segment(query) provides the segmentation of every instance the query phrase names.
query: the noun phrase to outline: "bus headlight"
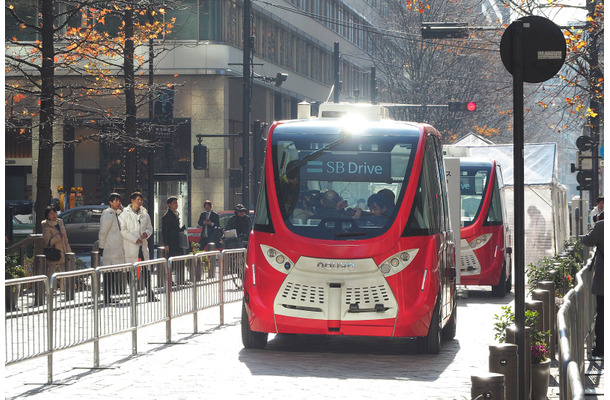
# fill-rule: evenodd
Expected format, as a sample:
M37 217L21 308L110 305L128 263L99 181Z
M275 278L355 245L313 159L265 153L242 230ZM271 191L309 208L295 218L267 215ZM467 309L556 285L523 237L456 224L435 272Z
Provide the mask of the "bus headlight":
M491 239L492 235L493 234L484 234L477 237L470 242L470 246L472 250L475 250L482 247L483 246Z
M404 251L400 252L393 255L381 263L379 267L381 272L387 277L397 273L401 271L405 268L412 262L419 250L420 249L411 249Z
M266 261L275 269L280 272L287 274L294 265L294 263L287 256L280 252L276 249L266 245L260 245L262 252L265 256Z

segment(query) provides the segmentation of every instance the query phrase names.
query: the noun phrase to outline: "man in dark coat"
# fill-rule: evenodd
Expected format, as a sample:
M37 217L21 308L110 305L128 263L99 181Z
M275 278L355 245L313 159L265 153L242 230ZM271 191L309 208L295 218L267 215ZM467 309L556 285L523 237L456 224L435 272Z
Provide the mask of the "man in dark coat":
M179 218L177 198L172 196L167 199L168 208L162 219L162 236L163 242L166 248L166 254L168 258L176 256L183 255L183 250L180 246L179 234L181 230ZM177 284L184 284L185 272L183 262L177 262L172 265L176 275Z
M226 243L226 247L229 248L240 247L245 246L248 240L250 232L252 228L251 222L246 209L242 204L238 204L235 208L234 215L228 220L226 228L228 230L234 229L237 235L238 243L229 245L230 244ZM227 241L225 238L225 243Z
M603 213L600 213L592 230L582 238L582 243L587 246L596 246L595 256L592 265L593 276L591 288L592 294L596 296L595 342L595 346L592 352L592 356L598 356L603 357L604 353L604 334L603 323L604 283L604 259L603 255L604 245L604 226Z
M200 245L200 250L204 250L208 243L214 242L217 246L220 239L219 232L223 232L219 228L220 225L219 216L216 212L212 211L213 205L210 200L205 200L204 205L205 211L199 216L198 225L201 226L201 235L199 243Z

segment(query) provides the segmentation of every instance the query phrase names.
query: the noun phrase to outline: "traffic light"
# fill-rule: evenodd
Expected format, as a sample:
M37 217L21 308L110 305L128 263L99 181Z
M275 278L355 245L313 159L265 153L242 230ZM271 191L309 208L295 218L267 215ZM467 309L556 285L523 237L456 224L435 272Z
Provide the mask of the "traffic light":
M288 75L284 73L278 72L276 75L275 81L275 85L276 87L280 87L285 80L287 79Z
M207 169L207 147L200 143L195 145L193 149L193 168L196 170L202 170Z
M240 187L241 185L242 170L240 169L229 169L229 186L233 188L236 187Z
M593 177L593 171L591 170L580 170L577 174L576 178L579 185L576 190L590 190Z
M462 111L467 111L472 112L476 110L477 106L476 102L463 102L451 101L447 103L448 109L448 110L453 112Z
M157 89L155 93L155 97L153 103L153 120L155 124L171 124L173 121L174 90L172 86L168 88L163 88Z
M593 143L592 139L590 137L586 136L579 136L576 141L576 145L579 151L585 151L590 150Z

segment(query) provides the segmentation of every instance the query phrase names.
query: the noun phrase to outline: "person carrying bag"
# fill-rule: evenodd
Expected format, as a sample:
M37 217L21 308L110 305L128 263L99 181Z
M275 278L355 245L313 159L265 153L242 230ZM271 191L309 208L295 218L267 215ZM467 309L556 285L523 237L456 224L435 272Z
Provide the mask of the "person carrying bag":
M45 210L45 220L41 222L42 227L43 241L48 245L43 252L47 258L47 269L46 274L49 278L56 272L61 272L65 271L65 253L72 252L64 225L62 220L58 218L57 213L53 206L48 206ZM61 290L64 291L64 280L61 280ZM59 257L57 257L57 251L59 251Z

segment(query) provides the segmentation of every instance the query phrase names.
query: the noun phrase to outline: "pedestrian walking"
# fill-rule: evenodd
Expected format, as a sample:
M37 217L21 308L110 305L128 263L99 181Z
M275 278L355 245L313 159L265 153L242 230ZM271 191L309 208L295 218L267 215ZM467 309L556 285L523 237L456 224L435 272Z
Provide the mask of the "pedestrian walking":
M181 231L185 231L186 227L180 228L180 224L177 197L172 196L167 199L168 208L162 219L162 239L165 246L168 258L171 257L183 255L183 250L180 246L180 241L179 236ZM175 270L177 284L185 284L185 275L184 262L181 261L172 265L174 272Z
M125 261L128 263L134 263L140 260L148 260L150 257L149 253L148 238L153 234L153 229L150 217L146 209L142 206L144 198L140 192L133 192L130 197L131 204L124 209L119 218L121 233L123 240L123 246L125 254ZM151 277L148 268L143 268L142 277L146 289L148 301L159 301L154 295L151 283Z
M102 261L102 266L122 264L125 263L125 255L119 220L119 216L123 209L121 196L117 193L111 193L109 196L109 208L103 211L100 220L100 230L98 235L99 245L99 251ZM125 282L122 278L122 272L105 272L103 276L103 296L104 304L111 304L113 294L120 294L124 292Z
M208 243L213 243L218 244L221 230L219 228L220 225L219 216L216 212L212 211L213 205L209 199L204 202L204 207L205 211L201 214L198 221L198 225L201 226L200 249L204 250Z
M72 252L63 221L59 219L56 210L52 205L45 208L45 220L41 222L42 228L43 242L45 247L50 247L54 246L60 253L60 260L52 261L47 260L47 269L46 274L49 278L56 272L65 272L65 253ZM65 291L65 280L61 278L61 290Z
M582 243L587 246L596 246L594 258L591 266L593 273L591 288L592 294L596 296L596 301L595 336L595 346L592 351L592 355L603 357L604 353L604 309L603 305L604 301L604 224L603 216L603 212L597 216L597 221L592 229L586 235L582 237Z

